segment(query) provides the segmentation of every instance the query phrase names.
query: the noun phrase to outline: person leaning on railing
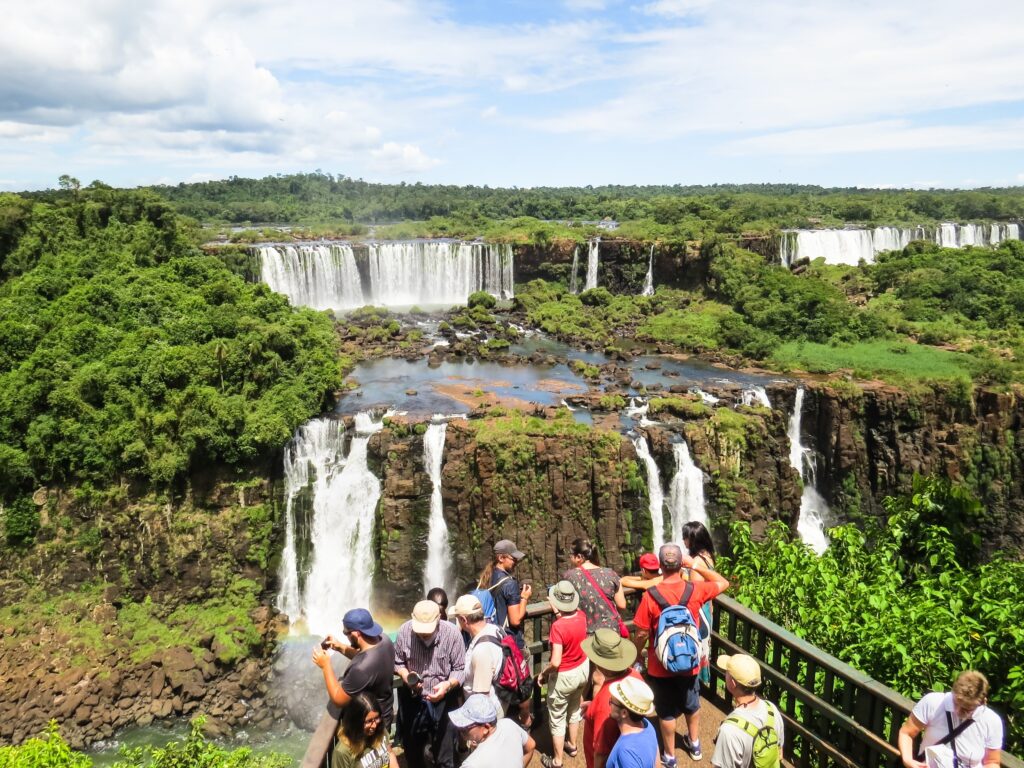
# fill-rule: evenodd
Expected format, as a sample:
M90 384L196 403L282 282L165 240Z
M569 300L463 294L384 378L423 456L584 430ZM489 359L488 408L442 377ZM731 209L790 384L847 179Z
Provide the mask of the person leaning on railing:
M955 766L959 768L999 768L1003 739L1003 724L999 716L986 706L989 684L984 675L976 671L963 671L958 676L950 693L935 692L925 695L915 706L899 732L898 745L904 768L927 768L934 764ZM913 754L913 742L921 733L921 753ZM927 759L929 754L934 755L932 762Z

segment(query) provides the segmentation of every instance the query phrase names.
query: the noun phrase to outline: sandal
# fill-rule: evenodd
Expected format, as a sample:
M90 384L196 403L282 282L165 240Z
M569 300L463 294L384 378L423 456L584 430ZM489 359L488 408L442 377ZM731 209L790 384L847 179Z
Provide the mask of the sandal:
M563 768L562 764L559 763L555 763L553 757L546 754L540 754L540 760L543 768Z
M569 757L573 758L577 757L579 750L577 746L571 746L567 744L563 747L563 753Z

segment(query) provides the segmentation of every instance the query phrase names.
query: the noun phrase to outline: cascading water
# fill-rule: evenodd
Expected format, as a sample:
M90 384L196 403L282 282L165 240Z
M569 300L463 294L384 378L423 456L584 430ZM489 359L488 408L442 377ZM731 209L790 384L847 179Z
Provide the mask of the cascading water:
M371 435L384 426L367 412L355 415L354 429L347 455L342 458L345 430L340 421L318 418L300 428L285 453L286 505L286 540L280 575L282 586L277 606L289 616L292 626L304 619L308 633L321 635L336 631L341 616L350 608L369 606L374 559L372 535L375 512L381 489L380 482L367 465L367 444ZM303 579L304 568L298 556L303 543L299 539L294 501L309 488L311 492L312 515L309 527L309 568Z
M874 229L856 229L792 230L782 232L779 249L781 262L788 267L799 259L824 257L826 263L855 265L861 260L871 263L879 252L902 249L913 240L929 240L943 247L959 248L971 245L996 245L1004 240L1020 239L1020 225L1016 223L964 224L943 223L937 226L900 228L894 227L878 227Z
M319 309L350 309L367 304L390 306L419 305L445 305L465 303L472 292L485 291L503 300L513 297L513 253L511 244L468 243L444 241L409 242L368 244L365 275L360 273L353 248L349 245L333 244L290 246L266 246L258 248L262 279L273 290L287 295L293 304L309 306Z
M579 246L576 246L574 250L571 272L570 283L570 291L573 295L578 293L578 276L579 254Z
M648 269L645 278L645 280L641 295L644 296L650 296L654 295L653 273L653 259L654 247L653 243L650 247Z
M596 288L598 284L598 274L600 239L599 237L589 241L586 280L584 290Z
M801 387L797 390L793 413L790 418L788 428L788 435L790 442L790 465L799 472L804 484L797 526L797 530L799 537L819 555L828 548L828 540L824 531L825 521L830 512L826 501L815 488L815 466L812 450L803 446L801 440L801 423L805 388Z
M670 486L669 503L671 517L672 541L682 543L682 527L685 523L693 521L708 525L708 517L706 512L703 487L703 473L695 464L691 458L687 443L684 440L673 445L673 450L676 463L676 470Z
M742 404L747 407L756 406L767 408L771 408L771 404L767 394L765 388L761 386L754 386L747 389L743 390L741 397Z
M660 481L660 473L657 463L651 454L646 436L640 435L632 439L638 457L644 464L646 469L649 500L649 509L653 531L653 544L655 553L664 542L664 495Z
M424 571L424 592L439 586L448 590L452 585L451 571L452 557L448 535L448 528L443 515L442 483L441 472L447 424L443 416L437 415L428 426L423 437L424 450L423 457L424 465L431 479L432 489L427 544L427 559Z

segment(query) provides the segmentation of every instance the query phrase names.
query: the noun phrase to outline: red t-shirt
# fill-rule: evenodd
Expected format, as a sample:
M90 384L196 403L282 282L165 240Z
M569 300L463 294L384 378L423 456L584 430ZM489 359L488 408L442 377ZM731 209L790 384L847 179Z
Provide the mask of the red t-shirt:
M648 673L655 677L668 677L677 676L667 672L658 659L655 651L656 633L661 610L648 590L643 596L634 618L634 627L650 632L648 651ZM716 582L693 582L693 590L686 606L696 621L700 621L699 614L701 606L721 592L720 587ZM681 580L677 582L663 583L657 585L658 591L670 605L678 603L688 582Z
M587 660L580 644L587 638L586 627L586 616L579 610L569 617L560 616L551 626L550 637L551 644L558 643L562 645L562 657L558 668L559 672L571 670L576 668Z
M598 692L594 699L588 707L584 719L584 739L583 744L587 768L593 768L595 755L600 754L609 755L619 735L619 727L615 720L610 718L610 683L628 676L643 680L639 672L631 668L625 676L607 680Z

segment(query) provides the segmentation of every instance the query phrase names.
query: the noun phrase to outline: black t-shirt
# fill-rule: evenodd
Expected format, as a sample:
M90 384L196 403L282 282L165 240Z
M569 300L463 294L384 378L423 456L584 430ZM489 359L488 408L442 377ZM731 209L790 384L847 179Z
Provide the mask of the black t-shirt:
M378 644L359 653L352 659L342 676L341 683L343 690L351 697L365 691L371 694L378 702L385 726L390 727L393 720L393 679L395 671L395 655L393 642L384 634ZM328 711L334 717L339 717L342 709L329 702Z
M496 567L492 572L491 583L491 593L495 602L495 623L500 627L506 627L508 605L518 605L522 602L520 585L515 577ZM513 627L509 624L506 630L514 636L521 649L525 649L525 639L523 622L517 627Z

